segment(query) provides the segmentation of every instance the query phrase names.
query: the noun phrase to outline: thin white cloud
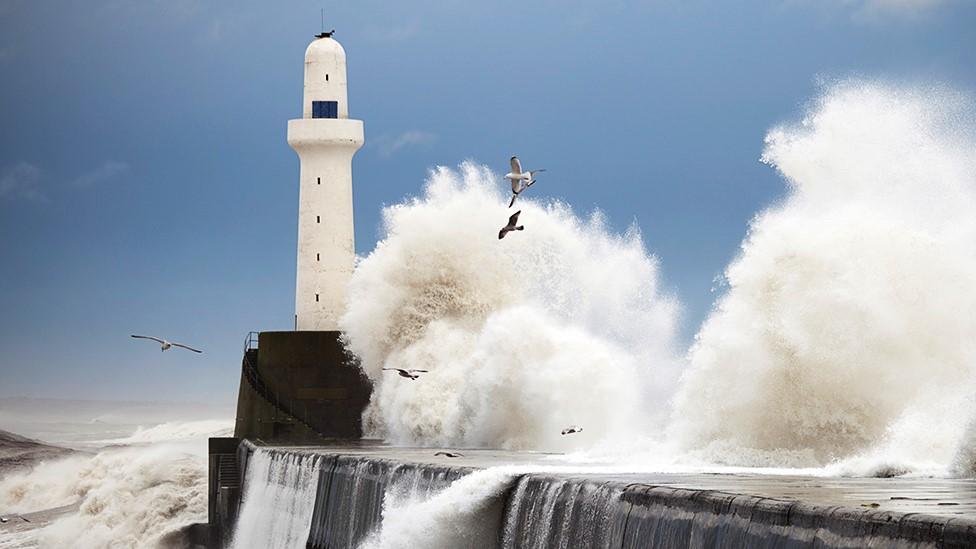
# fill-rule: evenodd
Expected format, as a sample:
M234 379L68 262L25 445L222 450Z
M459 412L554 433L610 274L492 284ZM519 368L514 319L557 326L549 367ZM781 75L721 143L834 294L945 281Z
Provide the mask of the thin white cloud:
M932 11L953 0L833 0L833 3L849 9L853 18L863 20L882 19L892 17L915 17Z
M917 11L932 8L944 3L943 0L861 0L855 3L863 4L867 8L882 10L911 11Z
M41 173L39 168L23 161L4 170L0 176L0 199L20 199L38 202L46 202L47 198L40 186Z
M868 20L895 16L900 17L915 17L932 11L944 4L947 0L846 0L853 3L857 6L853 17Z
M784 7L808 7L821 10L844 13L855 21L866 23L877 23L894 20L911 20L923 18L938 12L941 7L954 2L960 2L965 0L782 0Z
M115 178L128 172L129 167L126 163L115 161L107 161L102 164L93 170L80 176L71 182L72 186L80 188L87 188L95 185Z
M215 42L218 42L225 38L226 33L225 22L221 20L215 20L210 23L207 33L207 40Z
M364 31L365 36L371 41L383 43L398 43L407 41L420 34L422 27L418 19L409 19L383 26L373 24L366 27Z
M388 135L383 135L377 138L375 142L380 154L385 157L389 157L405 147L426 146L432 144L436 139L436 135L431 133L417 130L410 130L394 136Z

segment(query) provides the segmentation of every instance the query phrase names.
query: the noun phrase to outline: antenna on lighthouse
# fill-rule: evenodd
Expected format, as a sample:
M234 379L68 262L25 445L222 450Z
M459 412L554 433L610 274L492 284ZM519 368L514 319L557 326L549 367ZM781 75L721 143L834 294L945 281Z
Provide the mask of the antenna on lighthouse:
M323 38L330 37L334 34L335 30L333 29L328 32L324 31L324 8L320 8L321 22L321 30L320 34L315 35L316 38Z

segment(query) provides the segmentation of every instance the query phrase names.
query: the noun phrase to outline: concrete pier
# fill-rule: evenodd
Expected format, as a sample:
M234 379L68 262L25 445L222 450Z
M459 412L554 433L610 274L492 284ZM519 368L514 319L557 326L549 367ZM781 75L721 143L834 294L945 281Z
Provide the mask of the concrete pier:
M437 449L395 448L380 445L292 447L259 447L245 441L237 455L248 463L256 452L296 467L303 462L316 468L318 481L308 505L307 548L355 547L380 524L384 496L392 486L407 486L425 498L473 471L501 465L525 465L527 472L517 472L496 502L478 520L494 533L479 541L479 547L599 547L603 548L780 547L856 547L951 548L976 547L976 480L830 478L795 476L640 473L610 473L598 466L567 466L542 454L463 449L463 458L435 457ZM212 512L226 521L230 513L217 508ZM245 473L244 495L251 480Z

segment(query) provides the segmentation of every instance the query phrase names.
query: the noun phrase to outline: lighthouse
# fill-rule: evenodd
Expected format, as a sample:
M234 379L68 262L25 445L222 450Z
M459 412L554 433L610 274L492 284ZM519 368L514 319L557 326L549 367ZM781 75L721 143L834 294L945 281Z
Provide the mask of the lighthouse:
M292 444L362 438L362 414L370 399L372 387L360 368L358 358L346 353L337 324L345 308L347 288L354 266L354 240L351 166L353 156L364 143L363 122L348 117L345 51L330 33L320 33L305 51L304 86L302 118L287 121L287 141L300 159L295 330L251 332L246 338L239 389L235 427L235 439L258 439L267 442ZM230 441L224 450L233 454L238 445ZM211 471L216 447L211 443Z
M338 331L338 320L344 311L347 288L354 264L354 239L352 185L352 158L364 142L363 121L348 118L346 59L344 49L329 33L318 34L305 51L303 113L302 118L288 121L287 142L299 155L300 165L295 324L297 331Z

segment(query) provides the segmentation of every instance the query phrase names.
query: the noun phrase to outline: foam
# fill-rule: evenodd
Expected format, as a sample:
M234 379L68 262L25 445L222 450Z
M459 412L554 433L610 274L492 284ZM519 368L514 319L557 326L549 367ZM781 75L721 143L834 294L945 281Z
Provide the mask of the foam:
M673 348L678 304L659 290L657 260L647 253L636 227L621 236L608 231L599 212L583 221L565 204L536 202L523 196L517 206L526 229L499 240L496 234L512 212L498 190L498 177L485 168L467 162L457 171L439 167L430 174L423 196L384 209L385 234L372 253L360 262L352 278L347 314L339 321L349 348L362 359L363 370L374 384L373 397L365 417L371 434L398 444L414 444L563 450L627 436L635 428L645 428L664 407L679 372ZM431 371L414 382L381 370L384 366ZM561 438L560 430L570 424L585 425L583 434ZM540 192L556 181L540 181L531 191Z
M690 354L691 363L676 397L670 436L703 459L737 465L828 466L833 473L864 474L894 469L950 475L974 409L976 366L976 194L976 137L972 104L958 94L942 89L913 89L877 83L844 82L827 89L801 122L777 127L768 134L763 160L780 171L790 185L786 199L755 216L739 256L725 272L728 289L700 330Z

